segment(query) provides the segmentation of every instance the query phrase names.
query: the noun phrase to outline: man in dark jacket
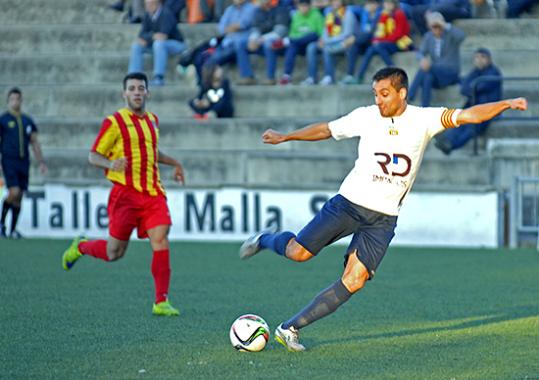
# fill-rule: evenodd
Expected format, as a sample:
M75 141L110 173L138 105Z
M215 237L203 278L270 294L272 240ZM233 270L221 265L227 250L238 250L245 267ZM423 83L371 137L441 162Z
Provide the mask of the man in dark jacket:
M145 0L145 6L146 12L142 24L141 30L136 41L132 46L128 72L130 73L143 71L143 53L152 53L154 58L153 78L149 83L154 86L160 86L164 85L164 78L167 64L168 56L180 54L186 49L186 45L183 40L183 36L178 28L176 18L169 8L163 5L163 0Z
M474 54L474 67L461 83L461 94L466 96L467 100L463 107L467 108L477 104L488 103L498 101L502 98L502 75L499 69L493 64L490 51L485 48L478 48ZM461 125L459 128L449 129L437 136L435 145L446 154L450 154L452 150L458 149L463 146L476 135L484 134L488 127L491 121L487 121L476 125L470 124ZM478 77L491 77L493 79L478 81Z

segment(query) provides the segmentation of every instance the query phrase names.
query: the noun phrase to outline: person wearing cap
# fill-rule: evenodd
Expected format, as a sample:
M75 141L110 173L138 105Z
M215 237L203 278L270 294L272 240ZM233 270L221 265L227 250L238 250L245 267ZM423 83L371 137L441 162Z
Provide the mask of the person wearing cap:
M461 94L467 98L464 108L470 107L477 104L481 104L499 101L502 97L502 72L493 64L490 51L485 48L479 48L475 51L473 59L474 67L463 79L461 85ZM485 132L490 124L490 120L476 125L468 124L461 125L459 128L446 131L436 137L435 146L446 154L465 145L472 138ZM490 80L484 81L476 81L479 77L494 77Z
M466 35L461 29L446 22L443 15L437 12L427 14L427 20L430 30L424 36L418 53L419 59L419 69L416 74L410 87L409 96L410 101L413 101L419 89L421 89L421 106L426 107L430 106L432 88L441 89L451 85L459 83L460 67L460 47Z

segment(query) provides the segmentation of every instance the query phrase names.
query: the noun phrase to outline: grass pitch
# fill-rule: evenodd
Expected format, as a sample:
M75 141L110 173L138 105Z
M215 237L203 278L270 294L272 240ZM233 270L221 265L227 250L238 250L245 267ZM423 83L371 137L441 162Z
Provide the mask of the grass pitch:
M109 264L84 256L69 273L61 270L61 253L70 242L53 240L25 240L21 241L0 241L0 379L78 379L82 378L123 379L414 379L539 379L539 253L535 251L470 250L393 248L389 251L373 281L334 314L302 330L302 341L309 350L303 353L288 353L272 339L262 353L238 353L229 344L228 331L233 319L244 313L255 313L264 317L272 329L299 310L321 290L337 279L342 270L342 247L329 247L312 261L300 264L287 261L267 251L244 263L237 258L238 244L176 243L172 245L173 276L170 295L172 303L182 311L179 318L152 317L153 285L150 269L151 255L148 243L133 243L123 260Z

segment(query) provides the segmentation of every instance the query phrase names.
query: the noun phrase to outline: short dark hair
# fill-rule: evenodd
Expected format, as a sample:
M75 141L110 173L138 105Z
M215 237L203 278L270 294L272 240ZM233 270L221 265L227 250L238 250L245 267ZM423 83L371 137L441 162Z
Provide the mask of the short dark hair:
M13 94L19 94L17 95L22 96L22 92L18 87L14 87L10 89L7 94L7 98L9 99L9 97Z
M406 73L403 69L396 67L388 67L381 69L375 73L373 77L373 81L377 82L384 79L390 79L392 85L398 92L402 88L408 89L408 77Z
M126 75L123 80L123 89L126 90L126 85L128 80L133 79L144 81L146 87L148 87L148 79L145 73L141 72L134 72Z

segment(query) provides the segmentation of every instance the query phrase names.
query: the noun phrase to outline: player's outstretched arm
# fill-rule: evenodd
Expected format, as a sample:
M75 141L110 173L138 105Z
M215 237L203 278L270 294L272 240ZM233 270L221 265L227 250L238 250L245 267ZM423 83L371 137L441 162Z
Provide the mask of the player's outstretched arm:
M471 123L475 124L483 122L491 119L508 109L519 110L523 111L527 109L527 99L520 97L522 98L507 99L496 102L481 104L473 106L463 110L457 117L457 121L458 125Z
M178 161L171 157L163 153L159 150L158 153L158 162L167 165L173 166L174 168L174 180L184 185L185 181L183 167Z
M289 133L285 134L279 132L271 129L266 130L263 134L262 137L263 142L267 144L279 144L283 142L294 140L309 141L318 141L327 139L332 136L327 122L319 122L321 123L316 123Z

